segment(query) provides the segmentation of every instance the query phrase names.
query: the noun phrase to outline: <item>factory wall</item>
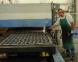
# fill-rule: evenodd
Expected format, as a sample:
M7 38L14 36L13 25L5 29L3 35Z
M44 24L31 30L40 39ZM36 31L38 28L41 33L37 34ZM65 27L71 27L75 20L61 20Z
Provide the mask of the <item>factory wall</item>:
M67 3L68 0L60 0L62 1L58 0L18 0L19 3L52 3L50 2L59 3Z
M66 3L71 0L10 0L12 4L13 3L52 3L50 2L59 3ZM0 0L0 3L4 2L2 3L4 4L9 4L10 3L9 0Z
M78 28L78 0L76 0L76 25Z
M20 0L0 0L0 4L8 4L13 3L14 4L18 2Z
M78 0L76 0L76 25L77 29L76 27L75 30L74 30L76 34L74 34L73 39L74 44L75 48L75 52L78 54Z

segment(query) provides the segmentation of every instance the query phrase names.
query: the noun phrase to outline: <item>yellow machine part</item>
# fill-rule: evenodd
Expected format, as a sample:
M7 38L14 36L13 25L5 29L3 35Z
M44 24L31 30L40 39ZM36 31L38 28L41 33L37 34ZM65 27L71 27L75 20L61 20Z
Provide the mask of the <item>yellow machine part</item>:
M48 52L43 51L41 54L42 57L46 57L50 56Z

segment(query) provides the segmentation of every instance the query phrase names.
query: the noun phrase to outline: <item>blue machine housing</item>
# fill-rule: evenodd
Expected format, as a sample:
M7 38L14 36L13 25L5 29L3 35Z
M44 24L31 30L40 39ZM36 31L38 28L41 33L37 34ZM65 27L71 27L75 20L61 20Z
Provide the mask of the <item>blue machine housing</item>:
M43 26L48 27L52 25L52 20L50 19L17 19L15 20L0 20L0 28L4 28L9 27L7 28L12 27L45 27Z

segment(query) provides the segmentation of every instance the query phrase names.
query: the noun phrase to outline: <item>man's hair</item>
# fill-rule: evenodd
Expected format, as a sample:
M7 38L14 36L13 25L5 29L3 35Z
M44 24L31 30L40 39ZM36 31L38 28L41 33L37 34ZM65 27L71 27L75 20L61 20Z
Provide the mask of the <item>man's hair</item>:
M61 10L64 12L64 10L60 8L59 7L58 12Z

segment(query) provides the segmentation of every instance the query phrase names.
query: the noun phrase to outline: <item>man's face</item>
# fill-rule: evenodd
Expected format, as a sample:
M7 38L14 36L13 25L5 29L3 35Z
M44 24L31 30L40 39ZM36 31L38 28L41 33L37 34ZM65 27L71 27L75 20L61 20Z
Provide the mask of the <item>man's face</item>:
M58 13L59 16L63 17L64 15L64 11L63 10L59 10Z

